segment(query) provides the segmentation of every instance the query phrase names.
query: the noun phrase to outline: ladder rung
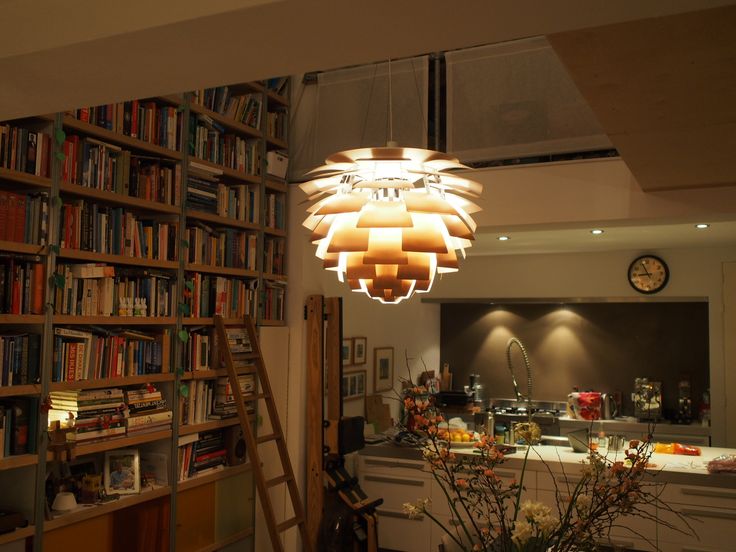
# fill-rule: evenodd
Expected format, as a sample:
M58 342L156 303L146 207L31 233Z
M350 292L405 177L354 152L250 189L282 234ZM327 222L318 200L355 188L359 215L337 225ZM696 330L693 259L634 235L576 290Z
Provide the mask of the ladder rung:
M244 394L242 399L246 402L262 399L269 398L269 395L268 395L264 393L259 393L261 394Z
M236 371L237 375L244 375L253 374L257 372L257 368L254 366L246 366L248 367L244 367L236 368Z
M277 532L279 533L283 532L292 527L303 522L302 518L295 517L278 524L276 527Z
M273 479L267 480L265 484L267 488L273 487L291 480L292 479L290 476L286 475L282 475Z
M278 440L282 438L283 437L279 434L273 433L265 435L256 438L257 443L263 443L265 442Z

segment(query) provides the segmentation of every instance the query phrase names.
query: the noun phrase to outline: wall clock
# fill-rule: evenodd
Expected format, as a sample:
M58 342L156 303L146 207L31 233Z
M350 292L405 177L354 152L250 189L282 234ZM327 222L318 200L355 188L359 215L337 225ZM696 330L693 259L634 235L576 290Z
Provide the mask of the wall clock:
M634 259L630 265L628 271L628 279L630 284L636 291L646 294L653 294L663 289L669 281L669 269L665 261L658 257L653 255L644 255Z

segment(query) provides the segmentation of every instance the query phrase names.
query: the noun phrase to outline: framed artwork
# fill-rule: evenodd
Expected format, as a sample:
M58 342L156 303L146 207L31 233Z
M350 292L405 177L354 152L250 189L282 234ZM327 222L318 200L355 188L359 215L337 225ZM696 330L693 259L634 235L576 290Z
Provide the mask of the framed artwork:
M367 359L367 337L354 337L353 340L353 364L358 365L365 364Z
M394 354L393 347L382 347L378 348L374 348L374 393L391 390L393 387L393 372Z
M343 366L353 364L353 342L352 338L344 338L342 341L342 362Z
M360 370L358 371L344 373L342 377L342 396L343 400L353 400L365 398L366 393L366 370Z
M140 462L139 451L136 449L120 449L105 452L104 477L104 485L106 494L136 494L140 492Z

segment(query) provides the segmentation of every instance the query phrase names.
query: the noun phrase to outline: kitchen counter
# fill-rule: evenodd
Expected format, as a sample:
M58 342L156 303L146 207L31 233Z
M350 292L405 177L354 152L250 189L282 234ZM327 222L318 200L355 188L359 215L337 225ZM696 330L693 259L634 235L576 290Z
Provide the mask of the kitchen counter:
M639 432L643 433L649 430L650 425L645 422L639 422L634 419L611 419L590 421L570 418L562 415L559 419L561 433L565 428L578 429L585 427L591 427L595 430L601 428L607 433L632 433ZM710 436L710 427L697 424L691 424L687 425L679 424L673 424L667 421L661 421L652 425L655 433L675 434L706 437Z
M650 471L651 477L658 482L718 487L736 490L736 474L711 474L707 472L707 463L712 459L722 454L736 454L736 449L701 447L702 456L689 456L653 453L649 462L654 465ZM577 453L567 446L533 446L527 458L527 469L545 472L549 469L555 472L567 471L571 467L582 464L586 457L586 453ZM421 451L417 448L396 445L392 443L382 443L374 445L368 445L357 454L364 456L374 456L393 459L422 460ZM515 453L507 455L503 465L510 468L520 469L523 465L525 450L522 446ZM624 456L622 451L608 453L604 450L602 455L611 460L623 460ZM474 454L472 448L457 448L452 451L458 454Z

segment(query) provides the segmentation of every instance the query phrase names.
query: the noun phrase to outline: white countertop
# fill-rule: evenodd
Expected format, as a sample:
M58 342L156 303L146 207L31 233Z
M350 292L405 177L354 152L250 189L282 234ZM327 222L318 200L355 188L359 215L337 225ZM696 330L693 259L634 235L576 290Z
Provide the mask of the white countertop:
M611 419L590 421L570 418L566 416L560 416L559 421L561 430L567 427L592 427L597 430L599 427L603 427L606 432L629 432L646 431L650 424L646 422L638 422L635 418L625 419ZM689 425L679 424L673 424L667 421L662 421L652 425L655 434L670 434L685 435L710 436L710 427L694 423Z

